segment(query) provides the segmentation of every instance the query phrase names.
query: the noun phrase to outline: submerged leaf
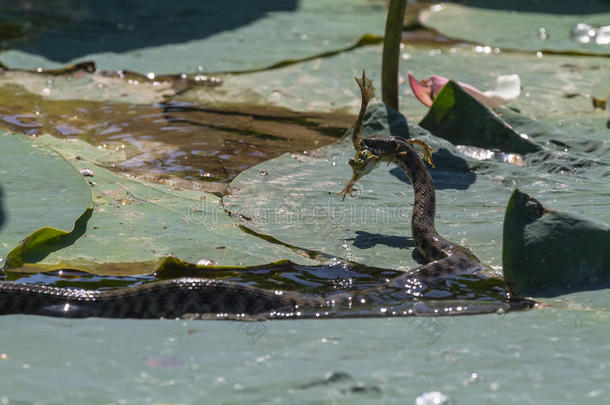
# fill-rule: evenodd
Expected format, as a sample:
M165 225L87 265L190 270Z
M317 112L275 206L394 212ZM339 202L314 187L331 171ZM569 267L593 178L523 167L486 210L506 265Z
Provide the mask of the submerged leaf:
M280 108L232 104L214 108L185 103L174 104L136 105L120 102L58 100L30 93L16 84L0 86L0 125L31 135L50 133L60 138L81 139L101 148L96 154L114 152L113 169L144 179L189 187L194 183L210 192L221 194L225 191L228 183L235 175L246 168L283 153L301 151L333 143L345 132L354 119L350 114L336 113L301 113ZM117 90L123 92L128 90L126 82Z

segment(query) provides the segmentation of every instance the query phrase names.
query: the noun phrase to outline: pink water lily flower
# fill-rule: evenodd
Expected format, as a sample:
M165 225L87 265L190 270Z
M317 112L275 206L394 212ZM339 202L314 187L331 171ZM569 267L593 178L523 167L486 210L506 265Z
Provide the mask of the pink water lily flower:
M490 108L506 105L520 95L520 79L518 75L513 74L511 75L502 75L497 78L494 90L482 92L473 86L459 82L458 83L466 92L485 105ZM426 79L419 81L409 73L409 82L415 97L425 105L429 107L432 105L434 99L441 89L450 79L440 76L433 75Z

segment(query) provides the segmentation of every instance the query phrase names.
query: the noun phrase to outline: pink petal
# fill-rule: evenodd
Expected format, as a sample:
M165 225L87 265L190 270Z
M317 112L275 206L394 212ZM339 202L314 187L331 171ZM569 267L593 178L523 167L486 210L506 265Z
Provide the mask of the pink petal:
M445 77L433 75L429 79L432 84L432 98L433 100L436 96L441 90L449 81L449 79Z
M433 75L426 79L419 81L409 74L409 81L413 92L417 99L430 108L434 99L444 86L448 83L450 79L440 76ZM472 86L461 82L457 82L466 92L485 105L491 108L504 104L507 101L497 97L495 97L491 94L484 93Z
M408 74L409 82L411 88L415 97L426 106L431 107L433 100L433 90L431 81L426 79L419 81L410 74Z
M432 89L433 99L439 93L442 88L450 79L440 76L430 76L430 80L432 83ZM464 90L476 99L484 103L487 98L485 94L476 88L470 85L461 82L457 82Z

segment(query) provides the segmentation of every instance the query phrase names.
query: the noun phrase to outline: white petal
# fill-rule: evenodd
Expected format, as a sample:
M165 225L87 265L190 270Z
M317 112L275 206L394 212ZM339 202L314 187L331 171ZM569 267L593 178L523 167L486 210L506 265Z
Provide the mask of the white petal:
M502 75L497 78L495 88L494 90L483 92L488 99L485 103L489 108L494 108L501 105L506 105L511 101L519 97L520 93L520 78L516 73L511 75Z
M497 94L502 96L508 100L513 100L519 97L520 93L520 79L519 75L515 74L509 75L503 75L499 76L496 80L496 85L494 90Z

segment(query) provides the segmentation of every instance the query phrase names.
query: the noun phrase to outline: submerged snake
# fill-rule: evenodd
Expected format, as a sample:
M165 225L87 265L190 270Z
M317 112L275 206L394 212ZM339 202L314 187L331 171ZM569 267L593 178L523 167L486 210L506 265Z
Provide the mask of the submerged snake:
M385 285L367 290L335 294L324 297L290 292L272 291L227 281L190 278L154 282L133 287L100 291L93 291L6 282L0 282L0 314L30 314L71 317L156 318L170 318L193 317L209 319L245 319L319 316L320 311L328 311L339 306L352 307L390 291L390 295L410 294L423 284L431 285L459 274L476 274L486 267L467 248L442 238L434 228L435 204L435 193L432 178L424 162L412 147L413 143L424 144L424 157L429 150L423 142L388 136L376 136L360 140L363 117L369 101L374 95L373 83L363 75L361 79L356 79L361 89L362 101L360 112L354 126L352 140L357 153L349 162L353 172L352 178L341 194L350 193L356 181L373 170L381 162L394 163L403 169L411 180L415 196L412 218L412 235L418 250L428 263L391 280ZM528 303L521 303L512 308L529 308ZM362 312L351 315L365 316ZM493 307L482 312L494 311Z

